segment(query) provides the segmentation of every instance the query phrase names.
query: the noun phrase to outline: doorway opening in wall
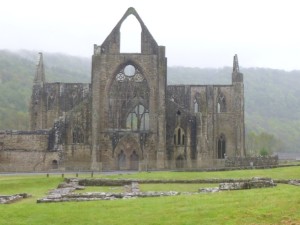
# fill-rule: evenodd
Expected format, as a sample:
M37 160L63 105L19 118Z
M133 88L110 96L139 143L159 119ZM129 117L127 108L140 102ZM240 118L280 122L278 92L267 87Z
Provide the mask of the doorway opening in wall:
M126 168L126 155L125 155L123 150L121 150L121 151L118 155L118 169L120 170L124 170L122 169Z
M141 26L135 16L131 15L127 17L127 18L123 23L120 30L120 52L123 53L141 53Z
M137 151L133 151L133 152L130 156L130 169L133 170L138 170L139 157L137 153L135 152Z
M58 161L57 160L53 160L52 163L52 169L58 169Z

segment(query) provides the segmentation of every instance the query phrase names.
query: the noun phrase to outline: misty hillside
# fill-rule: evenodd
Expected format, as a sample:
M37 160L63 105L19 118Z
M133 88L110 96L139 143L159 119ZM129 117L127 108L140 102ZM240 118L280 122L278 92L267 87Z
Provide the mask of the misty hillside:
M283 143L281 150L296 151L300 151L300 145L299 141L300 131L300 90L300 71L294 71L288 72L279 70L264 68L240 68L241 72L244 74L245 92L245 98L246 124L247 134L251 131L258 133L263 132L273 135ZM37 52L25 51L11 52L2 50L0 53L0 129L28 129L28 106L31 93L32 82L35 74L35 68L37 57ZM58 81L65 82L90 82L91 59L87 58L83 58L59 54L54 54L44 53L44 61L47 81L52 82ZM231 84L231 67L215 69L207 68L168 67L168 84Z

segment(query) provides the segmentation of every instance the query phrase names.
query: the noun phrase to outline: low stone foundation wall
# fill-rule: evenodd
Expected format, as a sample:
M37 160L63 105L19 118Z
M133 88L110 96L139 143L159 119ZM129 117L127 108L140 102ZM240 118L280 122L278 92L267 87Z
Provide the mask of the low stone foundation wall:
M37 203L62 202L77 201L75 202L82 201L109 200L148 197L157 197L166 196L199 194L203 193L224 191L229 190L235 190L259 188L264 188L275 187L276 183L270 178L259 178L245 179L215 179L193 180L144 180L126 179L122 180L104 179L89 179L67 178L65 180L66 182L59 185L57 189L50 191L48 195L44 198L37 200ZM200 188L198 192L175 192L177 191L157 192L153 191L141 192L139 187L139 183L189 183L219 183L219 187L209 188ZM120 193L100 192L74 193L74 191L79 189L81 190L85 188L84 186L124 186L124 192ZM280 180L281 183L286 183L299 186L300 182L299 180Z
M25 198L31 197L32 196L26 193L19 193L21 194L9 195L0 195L0 204L7 204L15 202Z
M232 168L241 167L245 168L252 167L269 167L278 166L278 156L266 156L264 157L260 156L258 157L227 157L225 161L225 168Z

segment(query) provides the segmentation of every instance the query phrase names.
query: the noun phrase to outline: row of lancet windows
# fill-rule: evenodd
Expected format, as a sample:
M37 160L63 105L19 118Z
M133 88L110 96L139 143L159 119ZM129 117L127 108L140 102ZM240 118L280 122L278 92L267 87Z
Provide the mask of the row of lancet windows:
M217 113L227 112L226 111L226 104L225 97L222 95L221 94L218 98L217 107ZM194 113L196 113L201 112L201 108L200 105L196 99L195 97L193 104L194 104Z
M226 142L224 134L221 134L218 139L217 142L217 158L220 159L224 159L226 155ZM174 145L180 146L181 145L185 145L185 135L183 129L179 127L178 126L175 130L174 135Z

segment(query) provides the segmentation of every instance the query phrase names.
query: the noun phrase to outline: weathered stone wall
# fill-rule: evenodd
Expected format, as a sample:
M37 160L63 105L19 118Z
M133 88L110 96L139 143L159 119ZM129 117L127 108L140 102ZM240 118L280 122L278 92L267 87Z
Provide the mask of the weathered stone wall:
M147 152L147 156L151 162L157 162L153 165L148 165L154 168L165 168L166 128L165 120L166 110L165 101L166 79L166 67L165 48L157 44L139 16L133 8L130 7L103 43L99 46L95 45L92 64L92 149L93 169L98 170L101 164L103 169L107 170L121 167L125 169L136 168L136 165L130 166L130 163L123 164L118 162L115 152L119 150L124 159L132 158L145 159L143 152ZM141 40L141 53L120 53L120 28L125 19L132 14L138 21L142 27ZM139 128L129 128L126 126L126 120L132 111L137 105L142 105L144 109L148 110L149 115L149 127L141 130L140 125L141 118L139 118L137 123ZM126 73L126 66L134 67L134 74ZM126 146L123 141L128 141ZM128 84L126 89L124 84Z
M48 83L36 84L33 86L31 103L30 107L31 119L31 130L42 129L47 129L52 127L55 120L64 115L64 113L69 111L81 103L85 99L90 98L90 84L76 83L55 83Z
M49 131L47 130L41 130L39 131L0 131L0 142L2 142L2 150L13 150L32 151L44 151L47 149L48 145L48 137Z
M16 171L20 172L27 171L36 171L51 170L53 167L53 160L58 160L57 152L47 152L48 144L48 138L49 130L41 130L39 131L0 131L0 141L2 147L0 149L0 171Z
M230 157L226 158L225 163L225 167L260 167L277 166L278 164L278 156L270 156L264 157L260 156L258 157Z
M101 45L94 45L94 54L92 58L92 77L91 84L73 83L45 83L45 74L41 52L33 84L30 108L31 130L50 129L42 135L39 131L14 133L0 141L0 157L13 158L8 156L10 151L15 154L16 162L20 163L21 158L17 160L19 155L31 166L41 158L45 169L52 161L53 167L71 170L108 170L185 169L216 167L224 167L224 157L241 157L245 156L244 97L243 76L239 71L237 57L235 55L232 76L232 84L226 85L177 85L167 86L167 60L165 56L165 47L158 45L134 8L129 8ZM120 28L129 15L134 16L141 25L141 51L137 53L120 53ZM220 152L219 143L221 138L223 147Z
M212 164L212 159L222 159L226 156L244 156L244 139L243 94L243 86L238 83L230 85L176 85L168 86L167 99L167 150L168 160L176 160L178 155L182 154L185 162L180 164L183 168L195 167L190 160L198 160L196 167L206 167L208 160L211 165L218 166L218 161ZM176 126L182 128L185 135L186 142L181 147L181 151L178 152L179 147L174 142ZM225 154L220 157L220 153L218 153L218 141L223 135L225 146ZM175 162L172 165L178 168Z
M90 145L80 144L73 144L65 146L64 147L64 154L63 158L60 162L62 168L63 168L67 171L85 171L90 170L91 164L91 152Z

